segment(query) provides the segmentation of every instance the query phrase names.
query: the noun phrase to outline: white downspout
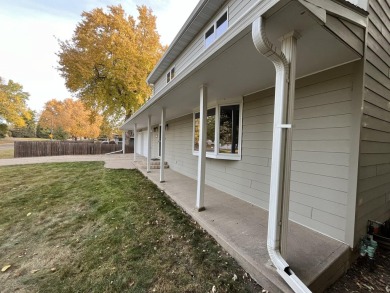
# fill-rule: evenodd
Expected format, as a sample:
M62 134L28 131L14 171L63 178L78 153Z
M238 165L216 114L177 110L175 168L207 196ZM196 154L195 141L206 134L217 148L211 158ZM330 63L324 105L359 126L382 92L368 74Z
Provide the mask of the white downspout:
M286 141L287 136L286 130L291 128L292 117L293 109L288 109L292 104L288 105L289 94L294 95L294 88L289 92L290 63L282 52L278 51L267 38L265 31L265 19L260 17L252 23L252 36L255 47L262 54L273 62L276 70L275 93L274 120L272 151L271 179L268 228L267 247L270 257L278 272L281 276L295 292L304 293L311 292L303 282L296 276L282 256L281 249L283 242L283 255L285 255L286 245L288 214L289 190L289 185L284 181L290 179L290 162L286 163L286 159L291 160L291 134L288 135L289 142ZM294 71L293 75L295 84L295 51L290 56ZM291 50L295 50L296 43L290 42L284 49ZM289 99L294 99L293 95Z

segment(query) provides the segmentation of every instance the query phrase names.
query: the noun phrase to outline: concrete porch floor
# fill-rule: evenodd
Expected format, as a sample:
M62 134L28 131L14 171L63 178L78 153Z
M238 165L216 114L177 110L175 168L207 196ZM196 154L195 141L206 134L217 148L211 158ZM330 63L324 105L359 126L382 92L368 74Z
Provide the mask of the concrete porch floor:
M222 247L229 252L250 275L262 286L271 292L293 292L278 274L270 261L267 250L267 234L268 212L262 209L209 186L205 187L205 211L199 212L195 209L196 191L196 180L180 174L170 169L165 169L165 183L159 183L159 170L153 170L149 173L146 172L145 157L138 156L134 164L142 173L152 181L200 224L207 232L213 236ZM321 292L334 282L345 272L349 265L350 251L349 247L345 244L330 238L290 221L289 226L288 243L289 247L287 261L292 269L313 292Z

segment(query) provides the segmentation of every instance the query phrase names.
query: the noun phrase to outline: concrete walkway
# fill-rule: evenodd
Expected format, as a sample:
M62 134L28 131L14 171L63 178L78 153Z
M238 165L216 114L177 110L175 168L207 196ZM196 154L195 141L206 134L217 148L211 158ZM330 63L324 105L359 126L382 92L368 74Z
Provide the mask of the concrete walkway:
M279 275L270 260L267 249L267 236L268 212L262 209L209 186L205 187L205 211L199 212L195 209L196 193L196 180L190 178L168 169L165 170L165 183L159 183L159 170L154 170L150 173L146 173L145 158L137 157L137 168L167 194L190 215L229 252L252 277L263 287L273 293L278 292L293 292ZM347 245L290 221L289 226L288 245L289 243L287 261L294 272L314 292L321 292L340 277L346 271L351 249Z
M57 162L96 161L105 161L105 168L119 168L130 169L137 168L188 213L231 254L250 275L263 287L273 293L278 292L293 292L278 274L269 259L266 245L267 241L267 227L268 213L264 210L206 185L205 194L205 211L199 212L195 209L196 187L196 181L190 178L175 172L170 169L165 170L165 183L159 183L159 170L154 170L150 173L146 173L144 157L137 157L137 161L133 163L133 155L112 155L67 156L9 159L0 160L0 166L22 164ZM349 256L349 246L294 223L290 221L288 240L289 246L287 260L291 268L313 292L321 292L338 278L346 270Z
M130 154L113 154L109 155L85 155L63 156L37 157L22 158L0 159L0 166L19 165L29 164L44 163L74 162L105 161L105 168L118 169L132 169L136 168L133 162L133 156Z

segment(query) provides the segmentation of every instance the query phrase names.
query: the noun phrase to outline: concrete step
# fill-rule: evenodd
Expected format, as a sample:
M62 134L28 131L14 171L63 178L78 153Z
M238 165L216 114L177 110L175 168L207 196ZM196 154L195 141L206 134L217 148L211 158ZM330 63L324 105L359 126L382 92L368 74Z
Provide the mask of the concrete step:
M160 160L151 160L151 163L150 168L153 169L160 169ZM164 162L164 169L170 168L169 167L169 166L167 162Z

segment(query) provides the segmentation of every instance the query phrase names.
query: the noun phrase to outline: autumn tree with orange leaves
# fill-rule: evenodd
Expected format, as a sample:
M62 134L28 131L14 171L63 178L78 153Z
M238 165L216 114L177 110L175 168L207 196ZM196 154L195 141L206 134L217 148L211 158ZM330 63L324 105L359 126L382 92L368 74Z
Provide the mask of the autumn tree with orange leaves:
M92 110L93 114L102 113L106 116L123 116L127 118L144 103L151 96L151 89L146 82L147 77L161 56L164 49L160 43L160 37L156 29L156 19L151 10L144 6L137 7L139 14L137 20L127 15L122 7L118 6L109 6L107 12L100 8L94 9L90 12L82 12L82 21L77 25L72 40L60 41L59 62L58 70L65 79L68 90L73 93Z
M32 112L27 106L27 102L29 97L28 93L23 91L23 86L11 80L7 82L2 78L0 76L0 118L3 119L17 127L23 127L26 125L26 121L30 120L33 117Z
M67 99L63 101L59 101L54 99L47 102L41 115L39 121L39 125L44 128L50 129L51 133L58 131L63 131L72 137L76 139L80 137L97 138L100 133L100 127L103 120L102 116L98 115L92 116L91 110L87 109L81 101L77 100Z

